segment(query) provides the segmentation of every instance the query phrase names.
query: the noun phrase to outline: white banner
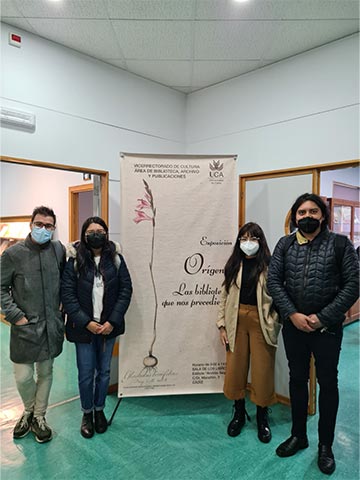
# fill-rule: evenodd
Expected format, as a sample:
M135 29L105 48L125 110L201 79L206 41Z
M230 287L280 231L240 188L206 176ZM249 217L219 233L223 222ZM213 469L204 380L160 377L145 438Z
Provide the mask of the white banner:
M126 315L126 332L120 339L119 358L119 396L138 396L222 392L225 367L225 352L220 343L216 322L224 266L231 253L237 233L237 208L238 202L236 164L234 156L156 156L123 154L121 162L121 240L124 254L133 282L133 295L130 307Z

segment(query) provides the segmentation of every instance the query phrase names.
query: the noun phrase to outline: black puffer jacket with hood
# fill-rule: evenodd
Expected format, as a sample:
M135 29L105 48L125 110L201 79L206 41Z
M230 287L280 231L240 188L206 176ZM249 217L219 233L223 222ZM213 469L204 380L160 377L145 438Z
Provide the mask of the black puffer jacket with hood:
M95 275L95 262L92 260L84 273L79 274L75 260L76 254L76 245L68 245L67 250L68 261L63 274L61 285L61 297L64 309L67 315L66 328L66 335L68 342L91 343L93 335L86 327L89 322L93 320L93 309L92 294ZM104 282L103 308L100 323L104 324L107 320L113 327L112 332L105 337L110 338L123 334L125 329L124 317L129 305L132 293L132 282L124 259L119 252L120 246L114 242L116 247L115 256L119 255L117 261L110 251L103 252L100 260L99 269Z
M344 320L346 311L354 304L359 295L359 264L355 250L350 240L346 237L340 266L335 250L335 234L326 228L312 241L301 245L296 239L286 248L288 237L282 237L276 245L270 264L267 283L268 289L283 320L287 320L292 313L299 312L307 315L316 314L322 324L330 330L338 328Z

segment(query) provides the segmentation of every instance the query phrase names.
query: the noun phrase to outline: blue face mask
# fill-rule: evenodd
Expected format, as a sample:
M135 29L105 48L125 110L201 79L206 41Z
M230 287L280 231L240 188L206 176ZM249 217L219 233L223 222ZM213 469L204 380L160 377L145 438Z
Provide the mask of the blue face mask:
M46 230L45 227L41 228L37 227L33 227L31 232L31 236L34 241L39 244L44 244L49 241L51 240L53 234L53 230Z

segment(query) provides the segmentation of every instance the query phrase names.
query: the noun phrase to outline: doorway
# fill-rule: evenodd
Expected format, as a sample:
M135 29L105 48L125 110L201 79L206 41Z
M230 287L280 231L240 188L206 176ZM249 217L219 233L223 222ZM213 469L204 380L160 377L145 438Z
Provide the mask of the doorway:
M94 188L92 183L85 185L78 185L69 187L69 241L72 242L80 239L82 223L89 217L94 215L93 208L94 197L93 192Z
M108 172L84 168L2 156L0 157L2 174L1 195L1 216L23 216L28 214L35 206L43 204L51 206L57 215L57 223L56 238L60 240L65 244L70 241L77 240L82 222L84 216L99 215L108 223Z
M259 223L262 227L268 240L270 251L273 251L278 239L290 231L290 220L289 209L293 201L304 192L312 192L327 198L331 210L330 196L324 189L323 174L332 171L342 171L347 168L350 172L349 177L358 183L359 175L358 176L360 162L356 160L319 165L284 170L270 171L239 176L239 225L252 221ZM288 387L289 379L287 361L281 335L276 357L275 380L275 385L277 396L280 402L289 404L289 392ZM316 375L314 362L312 358L310 369L309 398L309 414L316 414ZM359 317L359 312L348 311L351 318ZM352 307L356 310L359 306L359 302ZM352 230L355 232L355 225ZM349 229L349 239L351 233Z

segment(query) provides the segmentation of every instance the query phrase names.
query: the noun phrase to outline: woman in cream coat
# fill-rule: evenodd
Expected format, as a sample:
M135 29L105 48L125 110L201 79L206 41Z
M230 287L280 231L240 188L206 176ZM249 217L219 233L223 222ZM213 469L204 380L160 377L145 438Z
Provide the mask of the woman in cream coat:
M244 225L239 231L233 251L225 266L225 278L222 288L217 325L219 329L221 342L226 348L226 371L224 385L224 393L227 398L234 401L234 415L228 427L228 434L233 437L239 435L245 423L245 415L250 419L245 409L245 397L249 367L251 363L251 373L250 400L257 405L258 439L267 444L271 439L271 432L268 421L268 406L276 402L276 397L274 389L274 378L275 356L278 335L280 328L278 317L266 288L266 280L267 270L270 259L270 253L263 231L260 226L251 222Z

